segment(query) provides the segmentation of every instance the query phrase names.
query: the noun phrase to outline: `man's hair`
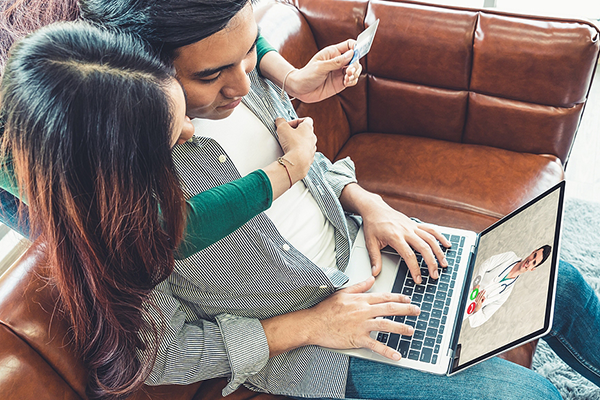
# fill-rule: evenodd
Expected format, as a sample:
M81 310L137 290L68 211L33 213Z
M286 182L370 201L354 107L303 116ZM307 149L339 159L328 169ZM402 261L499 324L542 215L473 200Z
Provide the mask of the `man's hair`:
M81 0L80 4L82 17L97 24L113 27L137 34L149 43L158 53L164 62L171 64L176 55L176 49L200 41L224 29L232 18L250 2L249 0Z
M184 198L171 157L173 118L171 99L167 91L176 82L172 74L140 38L99 28L86 23L73 22L50 25L35 32L13 46L0 87L1 104L0 113L5 123L0 160L12 159L18 183L29 203L32 231L41 236L47 248L51 277L59 293L60 307L70 321L76 346L89 371L87 394L90 399L121 397L142 385L155 357L158 328L147 322L145 305L152 289L172 272L174 265L174 250L184 233ZM137 356L141 350L149 357L143 361Z
M551 252L551 246L549 245L545 245L536 250L536 252L540 250L543 250L543 257L541 261L536 267L544 263L549 256Z

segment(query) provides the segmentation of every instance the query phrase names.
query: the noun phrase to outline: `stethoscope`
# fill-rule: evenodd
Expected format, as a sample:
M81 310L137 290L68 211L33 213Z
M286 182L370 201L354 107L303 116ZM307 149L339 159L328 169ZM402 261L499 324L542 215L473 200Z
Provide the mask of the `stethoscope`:
M501 283L502 287L502 290L497 294L502 294L510 285L514 284L518 277L518 276L513 279L512 279L510 283L506 284L505 283ZM520 260L514 262L502 271L498 276L499 277L503 276L505 272L513 267L519 262L522 260Z

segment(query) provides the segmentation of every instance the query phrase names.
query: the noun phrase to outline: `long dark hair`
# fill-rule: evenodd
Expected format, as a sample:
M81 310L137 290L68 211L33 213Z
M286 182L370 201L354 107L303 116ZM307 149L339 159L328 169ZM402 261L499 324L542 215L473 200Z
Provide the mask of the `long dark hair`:
M158 332L157 327L149 326L144 311L150 291L173 271L173 253L183 234L184 220L184 198L171 158L172 111L166 90L174 81L172 71L151 54L143 43L131 35L118 34L80 22L54 24L37 31L14 46L7 64L1 87L2 105L1 112L5 125L1 158L12 157L19 186L29 204L32 227L47 244L51 277L59 292L62 309L71 320L74 341L90 372L87 391L90 398L120 398L142 385L154 361L156 340L142 340L138 332ZM139 360L138 353L149 354L151 359Z
M2 0L0 3L0 77L7 57L9 49L13 43L39 28L58 21L68 21L75 20L79 14L79 10L77 0Z
M159 53L164 62L170 63L176 55L176 49L200 41L224 29L232 18L249 3L249 0L167 0L162 1L152 0L80 0L81 13L83 18L102 25L118 28L122 30L135 33L149 42L154 49Z

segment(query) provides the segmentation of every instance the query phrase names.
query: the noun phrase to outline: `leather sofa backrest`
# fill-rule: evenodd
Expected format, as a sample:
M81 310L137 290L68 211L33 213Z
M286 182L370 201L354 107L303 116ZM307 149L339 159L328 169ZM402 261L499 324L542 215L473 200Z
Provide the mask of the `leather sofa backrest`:
M363 76L358 85L343 92L334 98L318 104L298 104L298 114L313 116L319 140L319 150L334 158L347 139L355 133L372 132L419 136L457 142L485 145L520 152L555 155L566 163L583 110L596 65L600 41L598 29L589 22L538 17L515 16L505 13L436 6L407 1L361 1L295 0L294 6L279 4L264 12L278 14L268 20L286 22L260 24L263 35L295 66L303 66L318 49L356 36L377 19L381 21L370 52L363 60Z

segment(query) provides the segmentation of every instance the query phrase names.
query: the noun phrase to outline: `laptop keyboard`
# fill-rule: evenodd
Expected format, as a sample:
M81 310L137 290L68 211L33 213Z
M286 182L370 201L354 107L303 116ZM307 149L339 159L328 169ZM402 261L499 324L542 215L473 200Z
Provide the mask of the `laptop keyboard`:
M418 285L414 282L408 270L406 263L402 260L391 292L404 294L411 297L411 303L420 307L421 311L420 316L388 316L384 318L409 325L414 328L413 336L408 336L385 332L378 332L377 340L395 349L405 358L433 364L437 362L443 335L445 331L450 302L454 291L457 274L456 270L461 260L465 238L461 236L443 234L451 242L453 247L447 249L443 247L448 263L448 268L438 268L439 276L437 280L431 279L427 266L420 254L416 253L418 262L421 267L422 284Z

